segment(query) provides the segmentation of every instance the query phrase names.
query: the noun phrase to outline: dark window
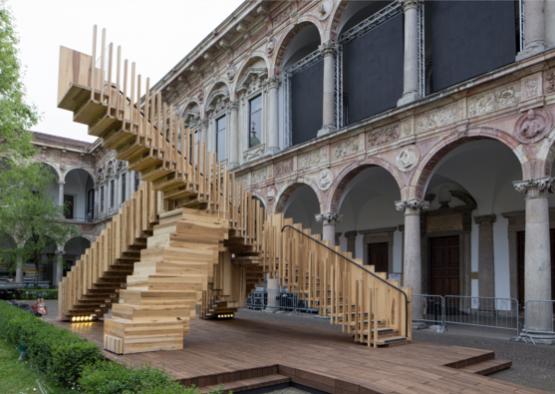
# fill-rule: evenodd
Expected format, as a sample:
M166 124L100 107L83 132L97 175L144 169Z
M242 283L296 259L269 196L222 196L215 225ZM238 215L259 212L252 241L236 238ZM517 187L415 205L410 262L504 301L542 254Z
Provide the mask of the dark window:
M123 203L126 199L126 175L124 172L121 176L121 203Z
M73 219L74 217L74 196L70 195L64 195L64 214L65 218L69 219Z
M292 144L296 145L316 137L318 131L322 126L323 79L323 62L321 59L309 67L300 71L294 73L291 79L291 112Z
M425 3L426 21L426 35L428 88L429 92L436 92L455 84L513 62L518 49L518 5L513 1L432 1Z
M403 16L399 14L361 36L349 41L343 45L343 72L344 78L343 89L344 123L349 124L362 120L396 106L397 100L401 97L403 88L403 68L404 36Z
M100 211L103 212L104 212L104 203L105 199L104 190L104 186L101 186L100 191Z
M226 134L226 116L224 115L216 120L216 149L217 157L219 161L224 161L227 159L226 150L226 145L227 141Z
M111 180L110 183L110 208L112 208L114 207L115 199L115 184L114 180Z
M249 100L249 147L253 147L258 145L261 143L262 123L262 97L260 94Z
M87 218L88 220L92 220L94 216L94 189L89 189L87 193Z
M134 177L134 183L135 181L134 187L135 191L137 191L139 187L140 181L139 173L137 172L135 172Z

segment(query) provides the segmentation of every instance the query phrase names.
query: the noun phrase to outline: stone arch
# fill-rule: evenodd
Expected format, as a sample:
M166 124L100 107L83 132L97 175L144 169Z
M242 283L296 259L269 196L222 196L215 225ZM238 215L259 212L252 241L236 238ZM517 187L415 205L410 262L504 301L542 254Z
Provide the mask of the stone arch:
M370 167L379 167L386 171L395 181L401 194L404 184L404 183L398 171L392 164L380 158L374 157L354 162L347 166L339 173L330 190L326 207L329 212L336 212L340 207L342 201L347 193L347 189L351 181L363 170Z
M61 171L59 170L58 166L55 165L45 161L39 161L39 165L40 164L48 168L53 171L57 179L56 180L58 183L64 180L65 176L66 175L62 175Z
M68 175L73 171L78 171L80 170L86 172L91 178L94 186L95 181L95 177L94 172L90 169L82 167L72 167L67 169L66 170L63 175L63 179L65 183L65 179L66 181Z
M427 187L438 164L447 154L456 148L470 141L484 139L488 139L498 141L511 150L519 162L521 167L524 180L530 175L530 169L528 159L518 141L513 137L507 133L498 129L487 127L479 127L467 131L464 135L456 134L450 137L438 140L436 144L429 149L427 154L422 158L413 173L409 185L409 189L406 194L408 199L414 198L419 199L423 198Z
M346 9L348 5L348 0L340 0L335 9L332 13L330 20L329 33L329 40L333 40L333 41L337 40L341 25L342 18Z
M324 34L321 24L314 16L307 15L299 19L299 21L289 28L281 37L278 41L277 48L273 62L274 74L277 75L281 72L281 68L285 52L289 44L297 34L300 31L307 26L312 25L317 29L319 36L320 44L323 42Z
M283 213L287 205L288 198L301 186L306 186L310 188L313 192L317 199L320 211L322 207L321 200L320 196L318 192L318 187L312 182L303 178L292 183L285 185L280 191L277 195L275 201L274 213Z
M257 53L247 59L241 66L234 80L232 87L232 95L236 97L237 92L242 86L247 79L252 75L257 78L266 79L270 77L270 65L269 61L265 55ZM261 61L264 62L265 68L265 72L261 70L256 71L251 67Z
M544 176L553 176L552 169L555 162L555 132L554 134L555 129L552 129L548 135L548 137L541 144L537 154L536 160L534 160L534 174L531 174L531 176L543 177Z
M251 197L259 201L263 209L264 208L266 210L268 206L267 202L266 201L262 195L260 193L251 191Z
M231 90L229 84L223 80L219 80L212 85L207 91L208 93L206 97L204 112L208 111L214 100L220 97L224 98L229 99Z

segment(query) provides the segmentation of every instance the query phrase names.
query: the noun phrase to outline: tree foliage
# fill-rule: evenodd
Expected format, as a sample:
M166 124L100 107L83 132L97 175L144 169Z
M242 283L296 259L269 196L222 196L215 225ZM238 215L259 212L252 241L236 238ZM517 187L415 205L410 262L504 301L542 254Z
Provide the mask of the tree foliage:
M28 130L37 122L36 110L25 102L24 88L21 79L20 67L17 48L18 40L13 27L11 14L4 1L0 1L0 156L4 157L16 155L28 156L32 155L31 134Z

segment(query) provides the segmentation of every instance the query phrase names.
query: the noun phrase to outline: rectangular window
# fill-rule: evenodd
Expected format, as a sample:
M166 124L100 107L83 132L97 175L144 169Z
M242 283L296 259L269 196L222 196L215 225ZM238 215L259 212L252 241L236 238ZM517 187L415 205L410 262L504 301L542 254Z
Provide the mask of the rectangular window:
M258 95L253 98L249 100L249 148L259 145L261 143L262 125L262 95Z
M126 198L126 173L123 173L121 176L121 203L125 202Z
M104 190L104 186L101 186L100 191L100 211L103 212L104 212L104 203L105 199Z
M134 177L135 184L134 185L134 190L137 191L139 187L140 181L139 173L137 172L135 172Z
M227 159L226 148L227 139L226 136L226 116L224 115L216 120L216 150L218 161L224 161Z
M115 199L115 184L114 180L111 180L110 183L110 208L112 208L114 207Z

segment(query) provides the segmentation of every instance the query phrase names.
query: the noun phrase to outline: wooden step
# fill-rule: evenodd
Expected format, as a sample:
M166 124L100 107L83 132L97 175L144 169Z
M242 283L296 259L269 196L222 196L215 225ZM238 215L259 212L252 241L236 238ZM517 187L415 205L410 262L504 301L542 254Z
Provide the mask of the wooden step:
M508 360L498 359L492 359L490 360L483 361L460 368L460 370L470 373L472 373L487 376L503 370L509 369L512 365L512 361Z
M273 374L264 376L240 380L230 382L221 384L220 385L206 386L200 388L201 393L224 392L238 392L258 389L273 386L289 384L291 380L289 377L278 374Z

